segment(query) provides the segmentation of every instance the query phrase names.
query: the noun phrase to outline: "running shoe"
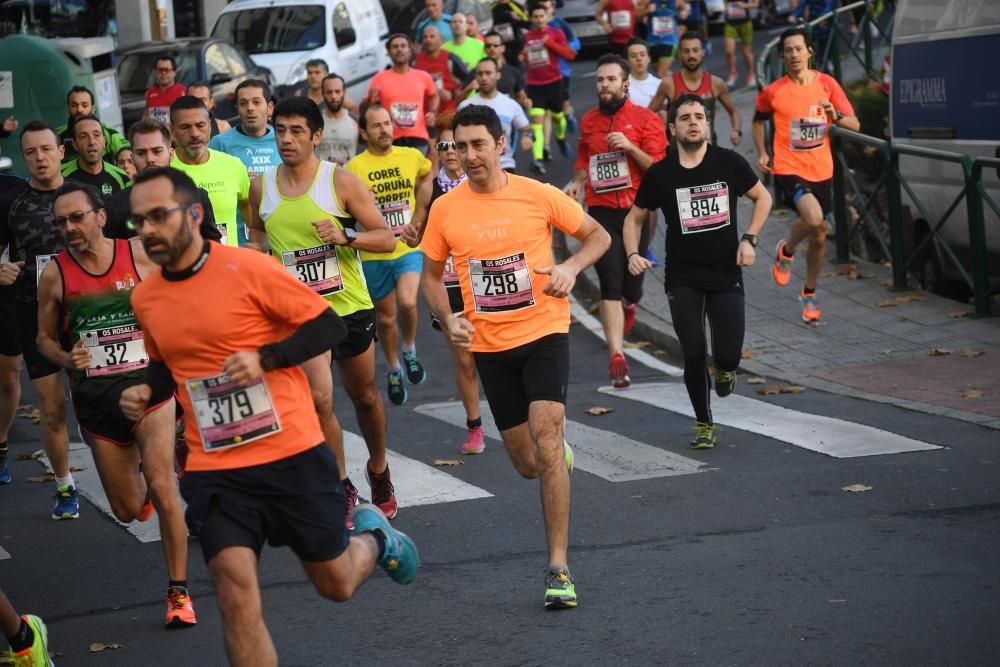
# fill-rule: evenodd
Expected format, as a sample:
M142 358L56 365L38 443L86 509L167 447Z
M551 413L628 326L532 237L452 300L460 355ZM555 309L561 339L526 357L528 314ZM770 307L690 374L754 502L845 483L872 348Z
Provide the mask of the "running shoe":
M653 252L652 248L647 248L645 253L645 257L654 267L658 266L658 259L654 252Z
M346 510L345 514L346 520L346 526L349 531L355 530L351 514L353 510L358 504L358 490L352 483L349 478L345 478L342 482L346 504Z
M568 472L569 472L571 475L574 469L575 457L572 449L568 442L564 438L564 462Z
M52 520L75 519L79 518L79 506L78 493L74 485L70 484L66 484L57 488L57 494L54 496L57 501L52 511Z
M726 80L726 84L729 88L733 88L735 86L737 79L736 73L730 73Z
M571 134L575 134L578 129L578 123L575 114L570 114L566 116L567 124L567 132Z
M715 388L716 394L720 397L725 397L731 394L735 389L737 382L737 375L735 371L729 372L716 368L715 371Z
M623 335L628 336L631 332L635 324L637 307L636 304L626 304L624 300L622 302L624 317Z
M627 361L622 353L616 353L611 356L608 373L614 388L625 388L631 385L629 374L629 367Z
M708 449L714 447L717 439L717 429L715 425L711 423L696 421L694 428L696 435L695 439L689 443L690 448L695 449Z
M484 433L481 426L476 426L468 430L467 437L462 447L462 452L468 455L479 454L483 452L485 448Z
M377 562L391 579L401 584L409 584L416 576L420 563L418 551L412 539L404 533L392 527L384 513L373 504L361 504L352 511L356 534L378 531L383 535L385 545L384 552Z
M407 400L407 392L403 384L402 371L390 371L388 374L388 396L391 402L396 405L403 405Z
M757 85L757 81L754 75L752 74L751 74L747 76L746 81L746 85L749 87L756 87Z
M821 317L821 312L817 300L815 292L811 294L806 294L803 289L799 296L803 308L802 313L802 320L807 323L818 322Z
M391 477L389 468L387 463L384 473L373 473L366 463L365 471L366 473L366 478L370 486L372 494L372 503L378 506L388 519L394 519L398 512L398 508L393 486L391 482Z
M533 160L530 167L532 171L539 175L546 175L547 171L542 161L538 160Z
M193 626L197 623L192 600L186 588L178 586L168 588L166 599L167 608L165 624L165 628L180 628Z
M155 511L155 509L150 494L147 492L143 505L136 517L136 521L143 522L147 521L151 518Z
M37 616L28 614L21 617L24 622L30 627L33 633L33 642L30 647L16 652L12 650L8 651L3 654L14 667L54 667L49 655L47 641L47 629L43 620Z
M577 597L573 580L567 568L558 569L548 569L545 576L545 584L546 588L544 600L544 607L551 610L577 607Z
M543 161L548 162L552 161L552 153L550 147L546 146L543 150Z
M562 138L556 137L556 141L559 148L560 152L564 157L569 158L571 153L569 144L564 137Z
M411 385L418 385L424 382L427 378L427 374L424 368L420 362L415 351L404 351L402 354L407 379Z
M786 240L782 240L777 244L776 251L776 258L771 271L774 282L779 286L785 286L790 282L791 274L791 267L795 257L785 254Z
M4 456L0 458L0 485L5 484L9 484L12 482L12 478L7 462L7 458L8 457Z

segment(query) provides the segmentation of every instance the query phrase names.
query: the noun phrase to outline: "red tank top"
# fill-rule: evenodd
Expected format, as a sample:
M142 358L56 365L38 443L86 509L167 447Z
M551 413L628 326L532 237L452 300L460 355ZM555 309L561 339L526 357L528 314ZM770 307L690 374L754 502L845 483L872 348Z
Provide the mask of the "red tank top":
M608 19L612 29L609 38L612 43L623 44L634 36L635 26L635 11L634 0L609 0L607 9Z
M79 297L99 293L129 291L137 285L140 279L134 263L130 240L114 239L114 251L112 264L106 272L100 275L94 275L88 272L65 250L56 256L62 276L64 303Z
M689 88L684 80L681 71L673 72L674 92L673 99L675 100L685 94L692 94L700 96L705 102L708 123L714 134L714 117L715 97L712 85L712 78L711 74L707 72L703 72L703 76L699 86L693 90Z

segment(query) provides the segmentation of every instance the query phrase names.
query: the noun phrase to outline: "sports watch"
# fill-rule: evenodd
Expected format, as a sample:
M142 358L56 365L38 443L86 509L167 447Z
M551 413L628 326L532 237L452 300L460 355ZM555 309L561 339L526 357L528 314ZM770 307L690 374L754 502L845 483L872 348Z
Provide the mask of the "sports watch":
M752 247L756 248L758 244L758 235L746 233L741 236L741 241L745 241L749 243Z
M346 226L343 230L346 238L346 245L351 245L355 241L357 237L357 233L354 229Z

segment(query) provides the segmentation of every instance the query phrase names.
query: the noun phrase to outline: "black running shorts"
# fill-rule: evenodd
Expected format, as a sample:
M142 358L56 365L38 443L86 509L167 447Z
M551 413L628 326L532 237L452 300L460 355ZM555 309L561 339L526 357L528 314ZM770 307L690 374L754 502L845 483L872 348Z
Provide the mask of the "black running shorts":
M21 350L18 332L16 308L13 288L9 286L0 287L0 355L13 357L21 354Z
M36 344L38 325L37 303L33 302L16 301L16 310L17 330L21 351L29 378L33 380L57 373L63 369L54 364L39 351Z
M774 185L776 198L789 208L796 209L799 199L806 194L811 194L815 196L820 204L824 216L830 214L832 198L832 179L817 182L809 181L795 175L774 175Z
M637 303L642 299L643 273L636 277L628 271L623 239L623 224L629 210L594 206L588 208L588 212L611 236L611 246L595 264L595 269L599 279L601 299L615 301L624 298L631 303ZM641 229L638 251L640 255L645 256L649 243L649 225L644 222Z
M348 334L342 341L333 347L333 359L346 359L365 353L376 338L376 315L374 309L366 309L342 317L348 329Z
M526 94L531 100L533 109L543 109L552 112L562 112L563 108L564 94L564 80L561 79L547 84L539 85L526 85Z

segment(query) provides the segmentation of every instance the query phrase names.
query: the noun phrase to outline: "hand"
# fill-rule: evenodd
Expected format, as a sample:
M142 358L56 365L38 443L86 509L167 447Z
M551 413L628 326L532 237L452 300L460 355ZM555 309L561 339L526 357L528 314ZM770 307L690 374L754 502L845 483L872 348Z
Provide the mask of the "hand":
M449 101L453 99L453 95L452 92L446 89L441 89L439 92L440 99L443 101Z
M0 263L0 285L5 286L10 286L16 281L24 265L24 261L12 262L14 263L6 262Z
M522 133L520 138L520 142L522 151L527 152L531 151L533 144L533 137L527 133Z
M738 246L737 257L736 262L737 266L745 267L749 267L754 264L756 255L754 247L747 241L741 241Z
M121 393L119 401L119 407L126 418L132 421L138 421L143 415L147 409L152 396L152 388L147 384L138 384L127 388Z
M261 366L259 353L255 351L242 351L230 355L225 361L223 367L224 372L239 385L245 387L262 377L264 372Z
M70 368L77 370L83 370L89 368L91 364L91 354L89 349L85 348L83 339L81 337L74 345L70 352L71 363Z
M608 145L611 150L622 150L629 152L635 148L634 144L621 132L612 132L608 134Z
M758 160L757 165L760 170L765 173L771 173L772 170L770 162L770 156L764 153Z
M559 298L564 298L571 292L575 284L576 275L572 270L567 268L564 264L558 264L548 267L534 269L534 273L542 275L549 275L550 278L543 291L547 295Z
M740 144L742 139L742 133L738 130L731 130L730 137L732 145L736 146Z
M316 229L320 239L326 243L337 245L346 245L347 238L346 234L329 219L314 221L310 222Z
M461 317L453 317L449 318L445 324L446 330L446 334L451 343L460 348L465 350L469 349L472 341L472 337L475 333L475 327L467 320Z
M653 268L653 264L648 259L637 253L630 255L628 259L628 271L634 276L639 276L645 271Z
M833 121L836 115L836 110L833 105L829 100L824 99L820 100L819 104L823 109L827 116Z
M419 231L412 223L408 223L401 228L400 239L408 246L415 249L419 243Z
M378 87L374 87L369 90L368 97L368 101L369 105L373 105L379 103L380 97L380 90Z
M578 181L574 179L574 180L570 182L565 191L568 196L574 200L579 201L582 188L582 184Z
M19 125L17 120L13 116L9 116L3 120L2 127L3 130L8 133L13 133L18 129Z
M436 120L436 111L427 111L425 114L425 122L428 127L434 127Z

